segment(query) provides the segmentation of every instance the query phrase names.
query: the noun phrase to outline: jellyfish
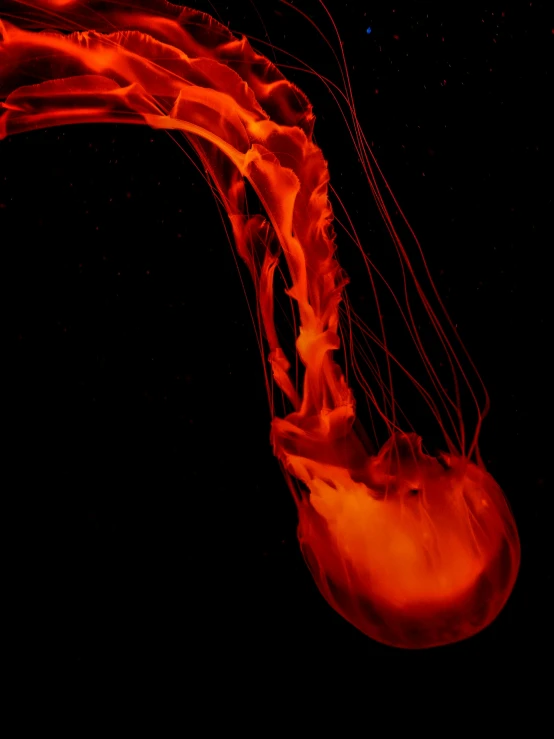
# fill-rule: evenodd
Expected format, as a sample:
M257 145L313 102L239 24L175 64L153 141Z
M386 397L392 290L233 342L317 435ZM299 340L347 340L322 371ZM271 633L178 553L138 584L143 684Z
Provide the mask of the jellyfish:
M374 326L363 321L351 306L347 292L348 276L339 263L341 250L327 161L314 139L315 114L306 95L244 37L237 37L208 14L156 0L100 2L93 0L15 0L2 11L0 25L0 138L36 129L79 123L141 124L185 138L194 151L229 222L237 251L253 279L271 415L269 440L297 506L299 545L320 593L339 614L372 639L394 647L425 648L460 641L480 631L496 618L512 591L519 567L520 547L516 525L502 490L484 467L477 442L489 399L480 404L469 376L479 377L440 299L422 253L360 130L348 84L340 93L351 117L351 129L371 192L390 235L403 277L404 290L395 293L355 236L355 229L346 210L346 221L367 270L367 285L375 306ZM387 316L376 290L377 280L389 288L388 302L397 310L420 362L417 372L399 361L386 330ZM436 423L443 449L430 454L418 430L418 422L402 412L395 377L402 377L401 387L415 392ZM441 350L450 380L446 382L427 352L410 292ZM466 431L462 398L469 397L478 411L474 434ZM290 309L287 337L278 314L284 300ZM401 230L415 240L415 253L406 247ZM391 214L390 203L400 215L401 229ZM254 192L260 213L248 207ZM361 406L365 408L369 429L362 422ZM360 357L365 357L368 376L364 376Z

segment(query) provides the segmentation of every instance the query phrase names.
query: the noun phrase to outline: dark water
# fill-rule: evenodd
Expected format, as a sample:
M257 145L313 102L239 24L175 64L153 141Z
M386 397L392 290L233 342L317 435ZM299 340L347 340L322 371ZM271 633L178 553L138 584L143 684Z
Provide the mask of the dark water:
M488 665L507 653L523 662L548 639L544 606L552 578L546 567L545 503L550 490L550 336L549 211L552 193L547 172L550 144L545 115L549 96L547 54L552 35L539 2L494 15L483 2L462 13L424 3L376 11L366 2L351 10L328 0L344 38L360 120L391 186L420 238L441 292L491 393L492 410L481 435L485 462L506 492L521 532L523 557L520 578L505 611L487 631L465 643L427 653L396 652L369 641L331 611L319 595L297 549L295 509L268 443L269 416L259 354L237 270L213 199L199 174L166 136L137 128L81 126L28 134L1 142L0 216L10 332L5 356L13 371L4 389L10 411L5 422L7 499L16 500L21 531L9 557L22 593L22 621L33 644L33 661L93 675L147 664L168 673L185 665L215 670L236 660L263 677L302 657L308 675L324 667L355 672L376 657L407 665L457 665L466 659ZM385 255L389 246L351 147L322 86L309 76L291 73L315 104L317 139L329 160L332 179L372 249ZM258 8L274 44L290 49L339 82L330 57L308 26L283 5L268 3ZM247 2L222 19L236 29L264 37L259 18ZM313 2L315 21L325 21ZM353 292L365 289L354 279Z

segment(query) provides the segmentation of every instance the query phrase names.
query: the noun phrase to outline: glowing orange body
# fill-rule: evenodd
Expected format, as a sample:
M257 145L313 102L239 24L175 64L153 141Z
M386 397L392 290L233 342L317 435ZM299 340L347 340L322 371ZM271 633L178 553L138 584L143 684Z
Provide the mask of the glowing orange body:
M290 413L273 419L271 437L275 454L282 464L298 506L300 545L319 589L333 607L366 634L388 644L405 647L426 647L460 640L480 630L496 617L513 588L519 565L519 543L515 524L500 489L480 463L475 444L467 456L448 440L449 453L435 459L424 454L417 434L402 432L393 418L389 423L390 438L377 455L369 453L356 429L354 397L332 355L339 347L339 308L346 279L336 259L326 161L312 138L314 119L309 101L270 62L207 15L158 1L101 3L103 14L98 14L95 3L66 0L23 2L0 26L0 95L4 101L0 118L0 137L42 127L81 122L135 123L183 133L193 145L221 198L230 220L238 252L248 266L256 287L261 328L268 346L273 379L288 400ZM304 370L300 389L279 341L274 319L274 274L283 259L290 278L289 296L295 303L299 324L296 349ZM268 217L248 215L244 179L256 192Z

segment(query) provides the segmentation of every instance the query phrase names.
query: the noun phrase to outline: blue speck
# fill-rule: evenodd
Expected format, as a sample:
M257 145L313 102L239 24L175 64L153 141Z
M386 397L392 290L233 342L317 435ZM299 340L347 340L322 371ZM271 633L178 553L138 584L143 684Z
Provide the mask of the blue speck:
M370 28L369 26L366 30L366 32L368 35L371 34L372 30L371 26Z

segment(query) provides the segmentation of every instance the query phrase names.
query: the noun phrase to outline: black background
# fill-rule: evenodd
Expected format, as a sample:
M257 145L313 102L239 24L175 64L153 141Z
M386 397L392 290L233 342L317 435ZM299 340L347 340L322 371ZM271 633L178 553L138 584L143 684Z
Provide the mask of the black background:
M547 122L552 34L543 3L517 3L514 8L478 3L460 8L431 2L347 5L328 0L342 35L361 124L393 189L419 237L449 309L489 389L493 408L481 434L485 462L510 499L522 540L522 568L513 595L494 625L467 642L428 652L398 652L370 641L333 612L321 598L298 551L294 505L268 443L269 417L260 357L240 279L215 203L201 176L166 135L135 127L85 126L34 132L1 141L0 222L10 330L7 359L13 370L6 384L6 497L18 503L18 533L7 562L19 585L22 644L33 641L32 664L100 677L142 667L166 673L241 665L241 674L270 678L284 665L297 665L302 676L360 674L377 658L396 665L456 667L463 661L489 666L507 653L521 664L550 646L545 597L552 584L543 530L550 487L550 302L551 190ZM361 230L381 249L390 248L345 131L336 122L328 94L312 75L287 71L315 104L317 140L328 158L332 179ZM309 25L283 4L241 2L219 14L233 28L287 49L338 82L338 72L325 45ZM299 3L330 38L332 30L316 2Z

